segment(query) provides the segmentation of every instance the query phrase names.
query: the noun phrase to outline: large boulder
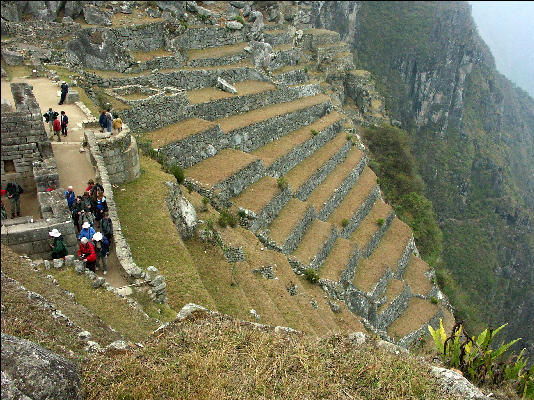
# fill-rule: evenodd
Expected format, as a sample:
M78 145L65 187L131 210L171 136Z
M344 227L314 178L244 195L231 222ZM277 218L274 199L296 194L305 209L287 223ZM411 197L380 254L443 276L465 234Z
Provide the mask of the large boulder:
M28 399L37 400L44 399L67 400L82 399L81 390L82 384L77 365L71 361L43 348L32 342L2 333L1 338L1 353L2 361L1 365L2 381L2 399Z
M111 18L113 14L112 13L91 5L85 5L83 8L83 12L85 21L89 24L100 25L111 26L112 24Z
M83 10L83 2L81 1L66 1L65 6L65 16L67 16L73 19L74 20L75 19L82 14Z
M174 16L177 18L182 17L185 12L185 2L181 1L157 1L156 4L162 11L166 11L175 12Z
M11 51L6 49L2 49L1 54L2 54L2 58L7 65L14 66L19 65L23 63L23 56L19 52Z
M249 42L250 52L253 62L256 67L262 67L268 69L270 69L273 59L274 61L275 54L272 47L269 43L256 41Z
M1 18L6 21L13 22L21 22L21 11L17 4L19 2L11 1L1 1Z
M195 228L198 223L198 218L194 207L183 195L179 186L176 184L168 182L167 184L170 189L169 194L166 201L171 217L177 228L179 233L183 239L187 239L193 236Z

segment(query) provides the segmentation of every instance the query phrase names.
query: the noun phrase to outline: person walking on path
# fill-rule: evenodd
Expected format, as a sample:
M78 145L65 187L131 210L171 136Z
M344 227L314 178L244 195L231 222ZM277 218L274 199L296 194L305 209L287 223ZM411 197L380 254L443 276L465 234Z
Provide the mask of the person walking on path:
M53 243L49 245L52 250L52 259L65 259L68 252L66 247L61 236L61 232L60 232L55 228L48 234L55 239L53 239Z
M95 219L100 225L100 220L103 219L104 213L108 211L108 207L106 199L101 191L98 191L97 197L97 201L95 211Z
M53 123L54 119L58 116L58 113L53 110L52 107L50 107L47 113L43 114L43 116L45 119L46 123L50 124L49 125L49 132L52 136L54 130L53 127Z
M64 80L61 85L61 96L60 100L59 105L62 105L65 100L68 93L68 85Z
M23 192L22 187L18 184L13 177L6 187L7 196L10 201L11 211L11 218L15 218L15 210L18 217L22 216L21 215L20 204L20 196Z
M93 212L94 208L93 201L88 191L86 191L83 196L82 199L83 210L82 217L82 224L83 222L87 222L93 226L94 218Z
M65 112L66 111L61 111L61 129L63 136L67 136L68 131L67 133L68 121L69 123L68 117Z
M84 213L82 198L81 196L77 196L72 211L72 219L74 224L76 228L76 232L77 234L80 232L81 228L82 220L81 222L82 216L83 211Z
M7 212L3 202L3 200L1 200L1 219L2 221L6 219L7 219ZM2 197L5 195L6 191L3 189L1 189L1 195Z
M56 134L58 138L58 142L61 142L61 124L57 116L55 116L53 122L53 133L52 140Z
M76 201L76 197L74 191L73 193L73 188L72 186L68 186L67 190L65 191L65 195L69 209L72 212L74 205Z
M107 120L107 129L108 133L111 133L112 128L113 116L110 110L111 109L108 109L106 114Z
M105 128L106 130L107 128L107 120L106 111L104 110L103 109L99 118L99 124L101 128L101 133L103 133Z
M120 119L119 115L115 115L115 118L113 119L112 126L113 130L117 133L119 133L122 131L122 127L123 123L121 117Z
M93 272L95 272L96 259L96 255L94 247L88 240L86 237L83 237L80 243L78 255L80 259L82 259L85 263L85 267Z
M100 223L100 230L102 233L106 238L110 244L111 246L113 235L113 226L111 218L109 216L109 212L105 211L103 215L103 219Z
M90 226L89 222L84 222L81 229L79 234L78 235L78 239L81 240L84 238L89 239L87 240L92 241L95 233L95 230Z
M102 265L102 270L104 275L108 274L107 273L107 258L109 251L109 242L104 235L100 232L96 232L93 238L94 242L94 246L96 255L96 271L98 271L100 267L100 262Z

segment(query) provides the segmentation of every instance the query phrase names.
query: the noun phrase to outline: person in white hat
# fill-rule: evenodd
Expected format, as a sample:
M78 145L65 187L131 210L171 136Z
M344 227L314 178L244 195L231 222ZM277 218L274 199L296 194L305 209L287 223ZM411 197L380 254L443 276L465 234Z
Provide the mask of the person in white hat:
M104 275L108 274L107 273L107 258L109 250L109 242L105 236L103 236L101 232L96 232L93 237L94 245L96 256L96 271L99 271L100 260L102 260L102 270Z
M90 241L86 237L82 237L81 240L78 255L85 263L86 268L87 268L93 272L95 272L96 256L95 252L94 247Z
M53 237L53 243L49 245L52 250L52 259L58 259L62 258L64 259L67 254L67 249L62 239L61 232L59 232L55 227L50 233L49 231L49 236Z
M90 223L86 221L86 222L83 223L82 228L79 233L78 238L80 240L84 237L85 237L90 241L92 241L95 233L95 230L91 227Z

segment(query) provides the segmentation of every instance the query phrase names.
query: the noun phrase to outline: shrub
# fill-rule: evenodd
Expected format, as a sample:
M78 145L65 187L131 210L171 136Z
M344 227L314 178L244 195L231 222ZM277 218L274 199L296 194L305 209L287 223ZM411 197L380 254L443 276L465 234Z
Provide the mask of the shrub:
M317 130L313 129L312 128L311 132L313 136L316 136L319 132Z
M244 25L246 25L246 21L244 19L241 15L238 15L234 17L234 20Z
M304 276L310 283L315 284L318 282L320 277L319 278L318 272L311 268L305 269Z
M190 193L191 194L193 190L193 186L191 182L187 182L186 186L188 191L188 193Z
M246 213L244 209L239 209L238 212L238 216L242 218L246 218Z
M184 171L180 166L176 164L173 164L169 166L169 172L173 175L174 175L176 179L178 184L182 184L184 182L185 178Z
M430 302L433 304L438 304L439 302L439 301L436 297L432 296L431 298L430 296Z
M281 190L285 190L288 186L289 185L287 181L282 177L279 177L277 180L277 184L279 189Z
M385 220L382 218L378 218L376 221L377 225L382 226L384 224Z
M203 197L202 200L202 204L206 206L207 206L210 200L206 197Z
M228 211L223 209L220 213L219 217L218 222L219 225L224 228L228 225L233 228L237 225L237 220L236 216L232 214Z
M202 22L205 22L209 20L209 16L205 14L200 14L199 17Z
M308 68L309 67L305 66L304 71L306 73L308 73Z
M344 218L345 219L342 219L341 223L342 227L344 227L348 226L349 222L348 219Z
M346 136L346 140L349 141L351 141L352 137L350 134L347 134Z

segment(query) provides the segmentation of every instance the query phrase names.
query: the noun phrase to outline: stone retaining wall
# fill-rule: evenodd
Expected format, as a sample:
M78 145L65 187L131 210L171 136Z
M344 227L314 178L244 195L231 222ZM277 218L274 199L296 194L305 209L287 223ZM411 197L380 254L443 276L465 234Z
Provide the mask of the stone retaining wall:
M244 51L239 53L216 57L202 58L195 59L188 61L188 66L195 67L209 67L236 64L242 62L250 56Z
M140 167L137 144L135 139L130 133L129 129L125 126L121 133L107 138L97 140L100 151L107 169L109 179L111 184L118 184L128 182L138 178L140 174Z
M309 77L304 68L301 68L275 74L274 79L279 83L290 85L297 85L305 83L309 81Z
M256 232L266 227L274 220L289 201L292 197L292 193L291 189L288 185L284 190L282 190L272 198L270 202L265 206L257 216L255 220L252 224L250 228L251 232Z
M397 269L395 273L395 278L398 279L402 279L404 272L406 268L411 255L415 248L415 242L413 236L412 236L409 241L402 255L397 264Z
M295 228L288 237L282 246L282 253L287 254L292 253L298 246L302 238L313 221L316 217L316 211L314 207L310 205L307 209L303 217L296 226Z
M408 303L412 295L411 291L408 285L401 293L398 297L394 299L384 312L377 315L377 321L376 325L377 329L381 330L385 330L394 321L402 315L408 306Z
M355 270L358 264L360 257L360 250L357 245L349 260L346 267L343 271L340 276L339 282L342 284L350 283L353 281L354 277Z
M315 188L321 184L326 178L336 167L340 163L345 159L351 147L351 143L347 142L322 166L299 188L296 189L295 197L302 201L306 201L307 198Z
M380 198L380 189L377 184L371 191L369 195L355 212L351 218L348 224L342 231L341 236L348 239L353 231L356 230L359 225L369 213L376 201L376 200Z
M231 198L236 196L249 186L266 175L265 168L261 160L256 160L243 168L235 174L214 186L214 189L218 192L216 195L217 200L223 205L227 207L231 205L228 200Z
M362 252L362 257L368 258L370 255L378 245L381 239L389 227L393 220L396 216L394 212L392 211L384 223L379 229L371 238Z
M312 268L318 270L322 263L323 263L330 253L338 236L337 226L333 226L333 228L328 238L317 254L316 254L306 268Z

